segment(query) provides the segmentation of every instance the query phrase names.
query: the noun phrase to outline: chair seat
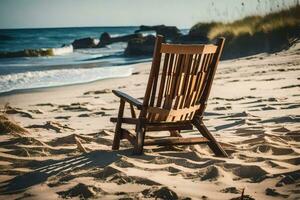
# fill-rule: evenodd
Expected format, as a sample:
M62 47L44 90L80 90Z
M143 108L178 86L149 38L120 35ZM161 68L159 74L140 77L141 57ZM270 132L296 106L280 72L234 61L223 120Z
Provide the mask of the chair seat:
M164 131L164 130L168 131L175 130L192 130L193 128L193 126L190 121L172 122L151 122L148 121L144 122L146 132L147 131ZM137 124L139 120L138 118L121 118L121 123L133 124ZM112 117L114 118L110 118L110 121L113 122L117 122L118 118Z

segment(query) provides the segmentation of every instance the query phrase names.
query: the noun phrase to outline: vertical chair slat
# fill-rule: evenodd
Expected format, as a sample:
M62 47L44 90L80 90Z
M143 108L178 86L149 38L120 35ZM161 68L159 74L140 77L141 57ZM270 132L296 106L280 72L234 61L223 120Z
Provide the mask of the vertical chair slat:
M175 67L177 63L178 59L178 55L174 54L171 55L171 60L169 66L169 79L167 83L167 88L165 92L165 100L163 106L163 108L170 108L171 106L170 107L171 99L171 87L172 85L175 72Z
M194 89L195 93L195 98L194 96L193 101L191 105L195 105L197 103L197 99L198 95L200 92L201 87L203 79L203 78L205 74L203 70L204 67L203 67L207 62L208 58L207 54L203 54L203 58L202 61L199 66L197 71L197 75L196 84Z
M173 99L174 99L176 94L175 93L176 88L175 85L176 85L178 81L178 77L180 72L180 67L182 62L183 56L184 55L180 54L176 56L176 63L175 61L172 77L172 79L170 83L170 89L168 97L166 103L165 108L167 109L171 109L173 104Z
M148 106L152 88L153 88L153 83L158 66L159 68L161 56L160 51L161 46L163 39L163 37L161 36L157 36L157 40L156 41L154 50L153 55L153 59L151 69L149 76L148 83L146 89L145 95L143 100L143 104L144 106ZM145 111L141 112L141 115L145 115Z
M213 67L212 65L213 55L211 54L209 54L209 58L208 61L204 67L204 71L207 75L206 74L205 80L202 81L202 84L201 89L197 97L197 101L200 102L200 98L202 97L205 90L205 88L209 81L209 74L210 74Z
M184 72L185 70L186 64L185 64L187 60L187 55L183 55L183 58L180 66L177 67L179 67L177 77L177 79L174 90L174 97L175 103L173 107L173 109L177 109L179 105L179 103L182 98L181 93L180 94L181 90L182 87L185 74Z
M165 84L167 74L169 59L169 54L165 54L164 61L163 69L161 77L160 87L158 95L157 102L156 106L160 107L161 105L161 104L163 97L164 90L166 89Z
M189 55L188 62L187 66L185 79L184 86L183 85L184 90L182 90L183 99L182 100L180 103L179 108L183 108L185 107L185 103L189 97L189 89L191 82L191 71L193 70L192 66L193 68L193 56L195 55Z
M197 81L196 83L197 78L197 74L198 68L203 59L203 54L198 54L197 56L196 54L194 61L191 72L191 77L192 75L190 86L188 89L189 93L188 96L189 94L188 100L187 98L186 105L184 106L188 107L192 105L193 100L195 96L195 88Z
M174 56L177 56L173 54L171 54L169 64L167 67L168 69L167 75L168 73L167 80L165 88L166 87L164 94L164 95L165 101L168 95L169 97L170 91L170 84L172 80L173 72L173 66L174 60ZM176 57L175 58L176 60Z

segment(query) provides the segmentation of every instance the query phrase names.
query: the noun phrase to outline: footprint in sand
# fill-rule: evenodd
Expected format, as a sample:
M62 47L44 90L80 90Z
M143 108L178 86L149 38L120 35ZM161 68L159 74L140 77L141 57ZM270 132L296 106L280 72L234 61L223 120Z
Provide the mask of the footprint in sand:
M28 128L38 128L42 129L53 130L58 133L60 133L64 130L69 130L73 131L76 130L72 128L67 125L63 125L57 122L47 121L46 123L41 125L37 124L35 124L25 127Z
M72 111L76 112L87 111L91 111L91 110L87 108L82 105L77 105L79 104L72 105L73 104L69 105L59 105L58 108L61 109L65 110L66 111Z
M55 105L51 103L41 103L39 104L35 104L35 106L41 106L41 107L45 106L54 107Z
M33 117L29 112L23 111L23 110L19 108L15 108L8 106L5 111L6 114L19 114L23 117L25 117L33 119Z
M71 118L71 116L58 116L53 118L58 119L64 119L69 120L67 119Z
M80 199L82 198L87 199L95 197L97 193L104 193L104 191L99 188L96 187L91 185L87 185L83 183L78 183L78 184L68 190L64 191L57 192L57 194L58 194L64 198L80 197Z
M113 91L110 89L103 89L103 90L89 91L86 92L82 95L92 95L103 94L110 93Z
M223 189L219 192L226 193L240 194L242 192L235 187L228 187Z
M276 189L268 188L265 190L265 194L269 196L280 197L287 198L289 195L282 194L276 191Z
M240 126L246 124L246 120L244 119L240 119L242 120L235 121L235 122L223 125L217 126L214 128L218 131L223 129L232 128L230 127Z
M274 123L278 124L289 123L296 123L300 122L300 115L288 115L290 116L277 117L265 120L260 121L259 123Z
M146 189L141 192L145 198L165 199L170 199L175 200L179 199L178 195L172 190L167 187L162 187L160 188L156 186L149 189Z
M299 85L290 85L279 88L281 89L288 89L293 88L300 87L300 83Z

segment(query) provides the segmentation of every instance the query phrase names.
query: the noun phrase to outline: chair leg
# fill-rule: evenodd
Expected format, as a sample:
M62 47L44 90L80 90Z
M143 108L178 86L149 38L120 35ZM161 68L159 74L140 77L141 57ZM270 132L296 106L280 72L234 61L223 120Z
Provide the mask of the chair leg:
M209 146L216 156L224 157L228 157L227 153L224 150L221 146L209 131L203 123L202 120L195 118L193 121L194 126L198 129L201 134L210 141L208 144Z
M136 118L136 114L134 108L132 104L130 104L130 107L132 118Z
M145 129L144 129L142 124L140 122L138 125L137 123L136 130L136 141L134 147L134 151L133 153L137 155L141 155L143 152L144 141L145 133Z
M113 141L112 150L117 150L119 149L121 137L122 131L121 127L122 123L121 118L122 118L124 113L125 101L121 99L120 102L119 110L118 114L117 125L116 123L115 133Z

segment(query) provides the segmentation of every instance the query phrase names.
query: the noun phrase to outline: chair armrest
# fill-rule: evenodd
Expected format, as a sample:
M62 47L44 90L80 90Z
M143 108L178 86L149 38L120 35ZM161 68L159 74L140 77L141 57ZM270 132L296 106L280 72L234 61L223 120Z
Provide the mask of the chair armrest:
M135 106L139 109L143 108L142 107L142 103L136 99L120 91L114 90L111 91L118 97L131 104Z

